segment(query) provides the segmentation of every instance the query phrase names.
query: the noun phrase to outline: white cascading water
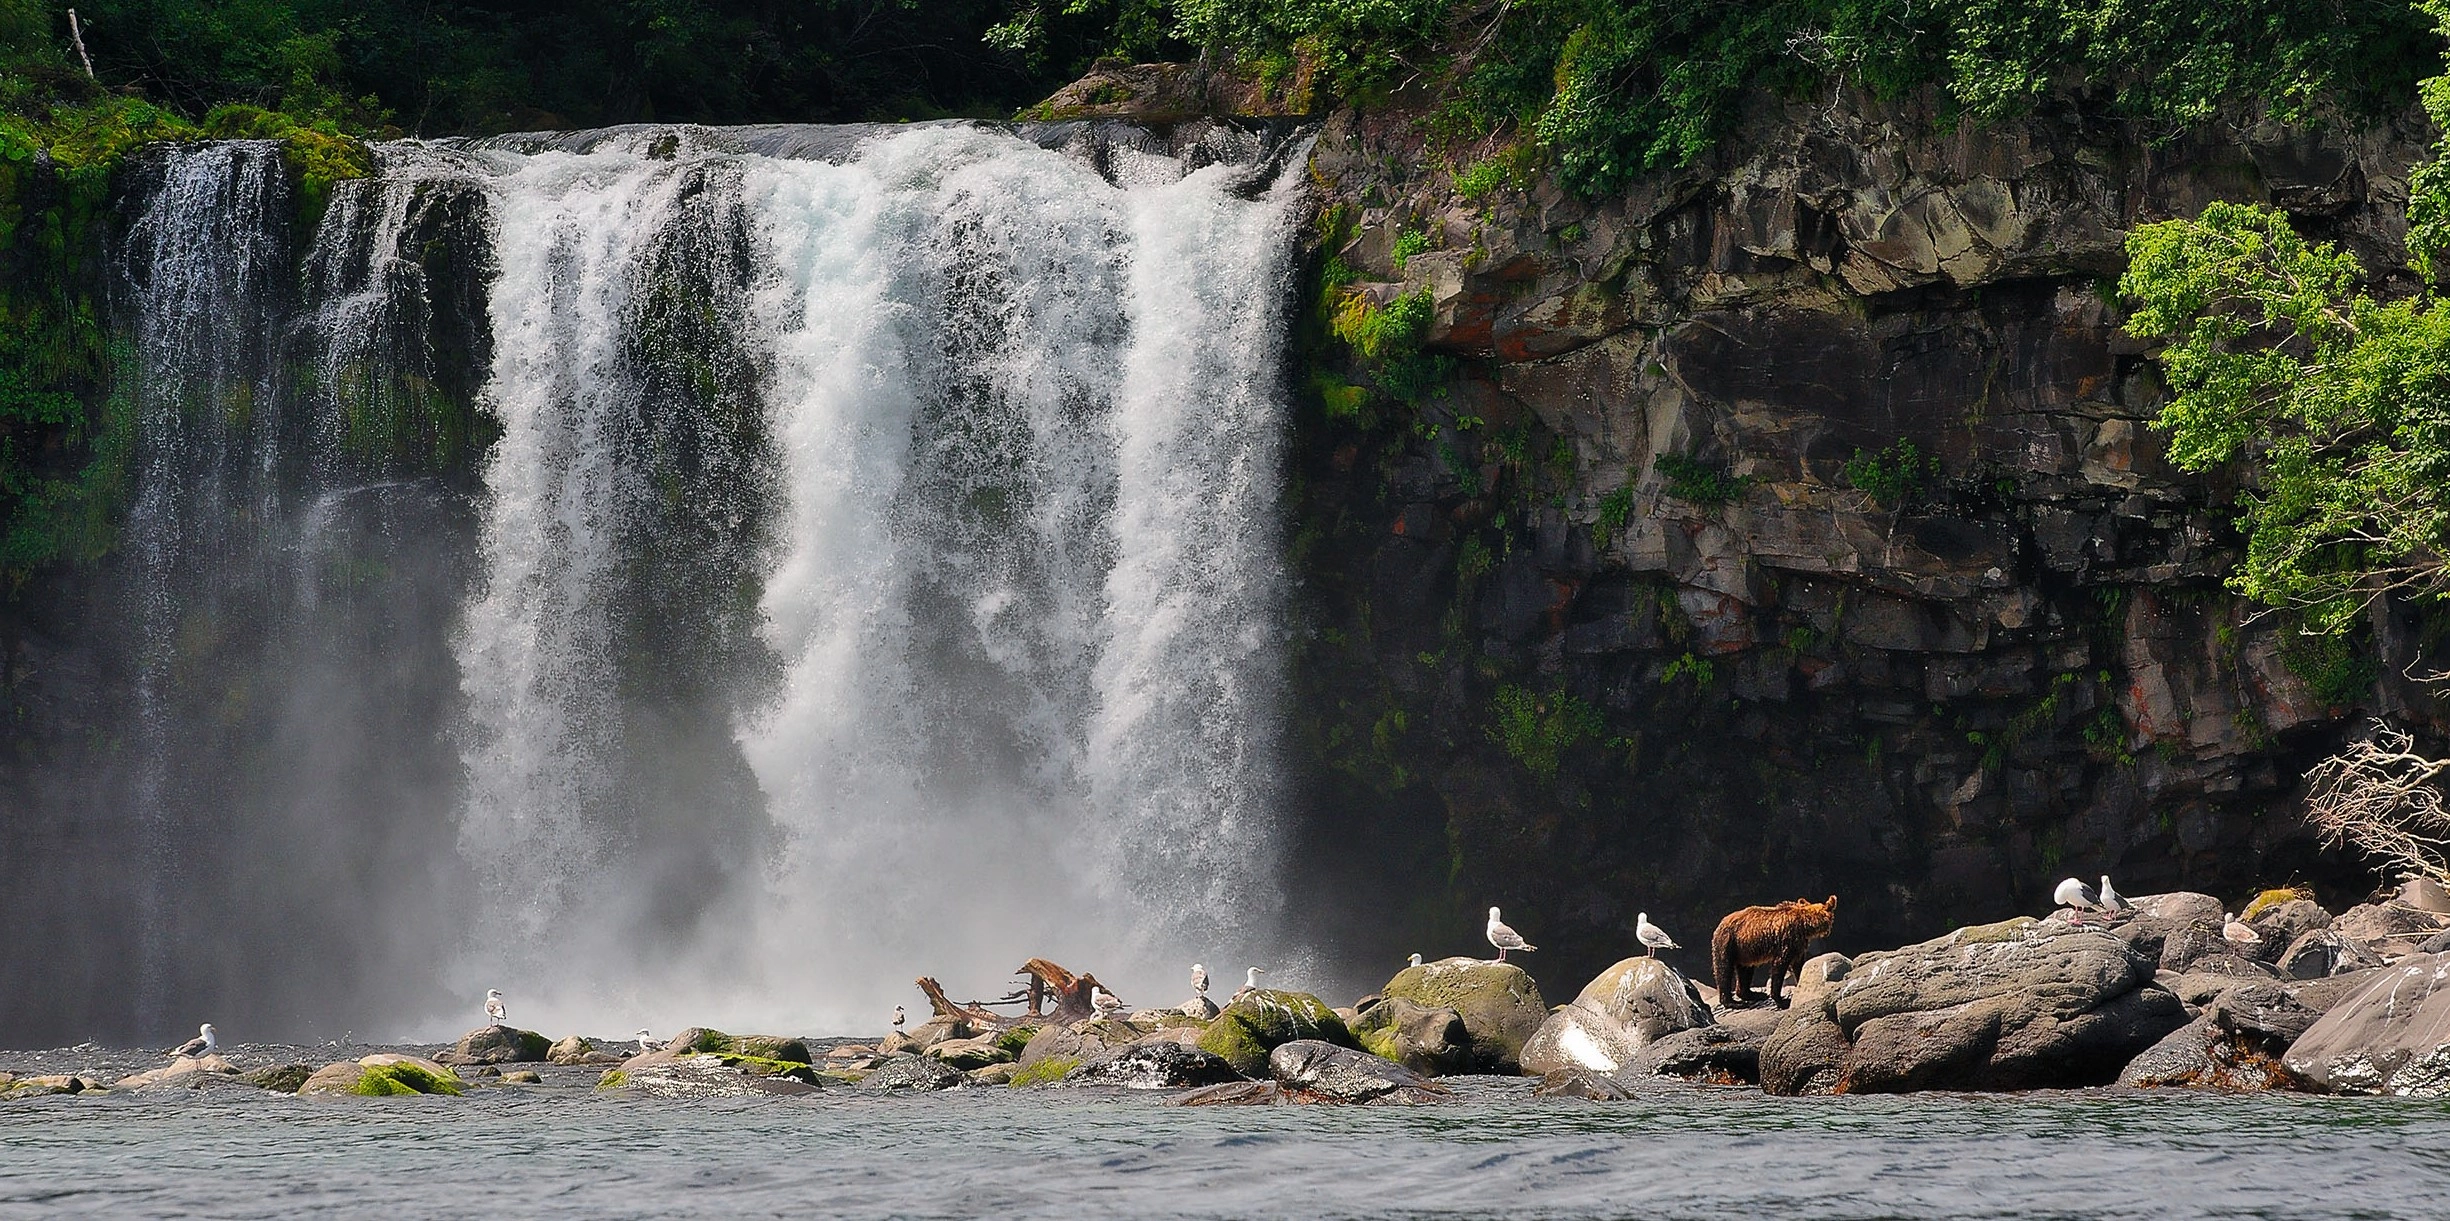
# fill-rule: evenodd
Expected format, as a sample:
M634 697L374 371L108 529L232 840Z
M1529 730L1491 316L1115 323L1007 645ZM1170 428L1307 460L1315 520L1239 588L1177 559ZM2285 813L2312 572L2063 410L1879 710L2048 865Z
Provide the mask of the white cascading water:
M480 597L466 610L458 651L471 722L461 845L484 878L487 910L461 981L513 980L527 1019L607 1029L706 1021L796 1031L869 1029L927 973L961 996L994 996L1032 954L1096 971L1132 1003L1179 1003L1187 962L1269 964L1278 896L1272 820L1280 638L1279 448L1286 421L1280 383L1297 175L1253 186L1251 165L1187 163L1125 146L1067 153L988 129L946 125L879 132L836 162L673 147L671 135L611 139L585 153L484 151L495 215L491 408L504 430L487 463ZM777 834L682 937L620 892L627 840L601 821L621 729L605 724L623 694L610 583L637 476L619 438L641 406L623 360L655 243L675 225L705 225L710 201L745 218L749 264L738 303L708 303L749 354L782 487L757 611L780 680L734 713L737 737Z

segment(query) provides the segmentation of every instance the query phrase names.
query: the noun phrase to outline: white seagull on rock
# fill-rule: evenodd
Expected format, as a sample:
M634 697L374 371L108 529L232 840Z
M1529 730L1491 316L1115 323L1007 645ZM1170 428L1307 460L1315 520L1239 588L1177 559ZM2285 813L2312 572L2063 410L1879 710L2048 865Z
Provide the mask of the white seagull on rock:
M636 1032L634 1037L640 1052L644 1053L656 1050L661 1046L661 1042L651 1038L649 1028L641 1028Z
M2097 891L2072 877L2063 880L2055 889L2052 896L2054 904L2072 909L2070 923L2082 923L2081 912L2102 910Z
M1123 1002L1111 993L1104 990L1102 986L1092 984L1092 1006L1101 1016L1110 1017L1122 1011L1125 1007Z
M491 1021L497 1024L505 1023L507 1019L507 1011L503 996L499 990L489 989L486 995L484 1005L485 1012Z
M2101 875L2098 897L2100 908L2106 913L2115 913L2130 910L2132 906L2113 887L2109 875Z
M1195 996L1205 997L1209 987L1209 978L1203 964L1194 963L1191 969L1191 983Z
M166 1053L175 1057L199 1056L213 1054L217 1049L217 1033L212 1023L205 1023L200 1026L199 1035Z
M1258 990L1258 977L1266 972L1262 969L1255 966L1247 968L1245 985L1235 993L1232 999L1237 1001Z
M895 1005L891 1023L892 1029L898 1032L903 1029L906 1021L906 1008L901 1005Z
M2255 930L2232 915L2224 915L2224 925L2222 931L2223 938L2234 946L2247 947L2259 944L2262 938Z
M1422 955L1417 952L1413 952L1409 957L1408 967L1419 967L1423 965Z
M1535 951L1537 947L1528 943L1513 929L1500 920L1500 908L1493 906L1489 909L1489 915L1486 931L1487 939L1498 951L1496 961L1503 962L1510 951Z
M1647 912L1637 914L1637 940L1646 948L1646 956L1654 957L1659 949L1682 949L1664 930L1648 921Z

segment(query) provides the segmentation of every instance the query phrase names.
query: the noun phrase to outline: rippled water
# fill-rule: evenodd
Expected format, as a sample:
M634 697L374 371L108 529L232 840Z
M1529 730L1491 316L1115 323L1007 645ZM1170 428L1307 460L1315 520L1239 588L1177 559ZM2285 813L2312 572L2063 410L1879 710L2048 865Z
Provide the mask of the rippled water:
M237 1087L0 1104L0 1214L362 1217L965 1216L1537 1217L2434 1218L2450 1215L2450 1104L2396 1100L2113 1092L1772 1100L1749 1090L1663 1084L1656 1093L1617 1104L1532 1099L1522 1079L1470 1079L1456 1104L1421 1108L1173 1108L1157 1096L1044 1088L887 1097L847 1088L808 1098L685 1102L594 1094L597 1069L547 1069L544 1086L483 1088L462 1099L304 1100ZM0 1067L27 1070L49 1065L0 1054Z

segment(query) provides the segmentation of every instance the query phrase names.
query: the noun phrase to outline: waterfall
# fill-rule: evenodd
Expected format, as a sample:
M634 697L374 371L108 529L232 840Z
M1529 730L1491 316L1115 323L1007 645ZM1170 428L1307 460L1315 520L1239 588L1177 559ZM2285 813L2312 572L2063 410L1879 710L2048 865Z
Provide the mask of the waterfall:
M577 147L487 147L496 217L490 404L505 432L485 468L484 593L469 609L457 652L473 721L461 842L498 899L471 974L516 978L551 1011L632 1013L667 1024L721 1012L785 1027L865 1028L924 972L988 993L1033 953L1081 963L1154 1001L1192 957L1256 953L1275 916L1272 814L1281 582L1276 504L1293 201L1258 137L1227 130L1185 152L1085 131L1043 143L958 124L879 133L816 156L770 156L709 133L621 132Z
M1278 505L1299 145L1280 132L1196 123L1160 135L1117 125L660 128L378 146L374 177L336 184L317 210L272 142L171 145L143 154L112 249L128 486L116 552L85 592L98 703L113 731L51 764L30 808L82 847L12 885L11 910L55 910L84 952L53 970L72 1002L0 1001L0 1027L154 1040L209 1017L238 1037L457 1032L487 986L506 989L523 1024L603 1030L712 1021L795 1032L871 1029L923 972L963 995L995 995L1033 954L1094 970L1133 1003L1176 1003L1188 961L1280 963L1276 777L1283 611Z

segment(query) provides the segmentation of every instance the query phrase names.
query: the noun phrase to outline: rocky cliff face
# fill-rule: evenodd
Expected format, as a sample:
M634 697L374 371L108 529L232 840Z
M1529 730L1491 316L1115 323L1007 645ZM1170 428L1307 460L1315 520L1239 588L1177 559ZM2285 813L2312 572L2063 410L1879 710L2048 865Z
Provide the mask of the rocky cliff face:
M1621 199L1575 200L1538 176L1456 175L1475 150L1428 150L1415 112L1340 113L1325 121L1314 151L1322 266L1369 302L1434 306L1423 355L1380 365L1318 332L1310 357L1297 542L1312 625L1302 662L1314 856L1337 889L1365 895L1388 955L1471 944L1466 914L1497 901L1572 975L1621 956L1639 909L1701 952L1717 916L1737 905L1840 892L1839 947L1885 944L2040 907L2057 877L2112 873L2123 888L2231 891L2292 877L2345 893L2372 885L2356 862L2318 853L2298 814L2296 778L2369 707L2405 708L2416 696L2249 613L2219 587L2237 549L2228 487L2175 471L2148 422L2163 398L2153 365L2120 331L2114 288L2126 229L2222 198L2273 201L2382 269L2399 265L2406 171L2423 150L2420 119L2360 132L2242 125L2166 139L2071 108L2008 126L1954 126L1928 106L1841 97L1759 107L1711 163L1646 179Z

